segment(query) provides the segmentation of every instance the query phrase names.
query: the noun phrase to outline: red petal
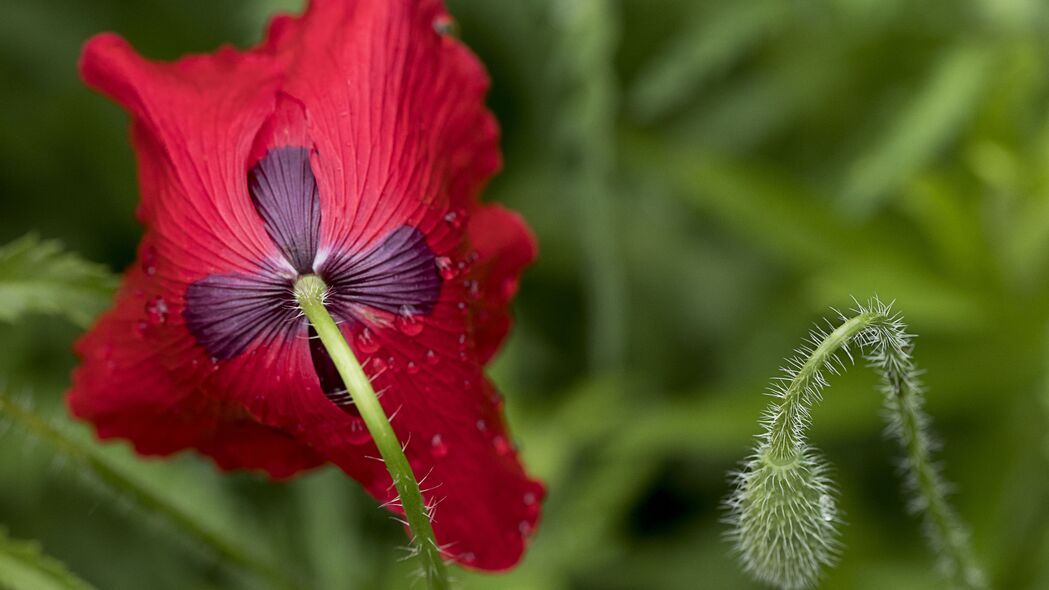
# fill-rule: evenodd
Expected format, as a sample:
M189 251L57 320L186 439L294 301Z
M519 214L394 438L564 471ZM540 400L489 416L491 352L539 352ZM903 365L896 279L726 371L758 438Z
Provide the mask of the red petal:
M69 403L75 414L97 423L100 435L129 437L143 453L166 453L191 446L215 457L222 467L251 466L281 477L318 463L318 456L336 463L382 501L391 500L390 479L360 421L331 404L320 389L305 338L263 348L257 345L227 362L213 364L186 329L183 317L187 285L211 274L254 272L259 265L280 265L282 258L250 201L247 184L248 168L273 141L309 138L320 196L322 220L319 261L335 250L362 252L401 225L420 229L440 264L454 264L431 314L414 325L387 312L370 309L343 329L383 395L382 401L431 501L439 501L434 530L456 560L481 569L507 569L520 559L526 538L537 522L543 487L525 476L501 417L501 401L481 370L506 334L509 324L506 307L516 288L516 276L535 255L534 242L520 219L503 209L479 205L479 190L500 165L497 125L482 104L489 80L480 64L463 46L435 31L434 23L448 18L438 0L315 0L301 20L277 18L263 47L243 53L229 49L168 64L147 63L118 38L104 34L88 43L81 64L84 80L126 106L132 113L143 195L139 216L148 228L137 269L131 272L116 306L77 347L85 362L76 375ZM153 316L149 307L157 297L165 303L166 319L150 327L145 344L136 340L135 327Z
M521 217L517 214L497 205L492 205L479 210L471 220L468 231L470 244L479 257L474 267L473 278L478 282L474 315L477 354L482 365L487 363L499 348L509 331L511 324L508 307L518 288L520 273L538 256L535 238Z
M67 400L73 414L94 424L100 438L126 438L133 442L138 452L148 455L167 455L186 448L197 448L211 456L225 469L237 467L264 470L274 477L286 477L321 463L322 459L309 448L285 433L258 426L239 406L222 403L204 394L201 386L210 371L208 364L197 359L175 373L165 367L172 356L186 357L177 342L162 343L160 336L168 322L176 321L169 311L162 313L156 310L159 290L144 271L136 268L129 271L114 308L105 314L91 331L78 342L76 349L83 361L73 376L73 385ZM153 308L152 322L143 308Z
M481 64L463 45L436 32L434 23L448 18L438 0L315 0L300 22L296 50L283 91L301 101L309 114L310 132L319 153L315 162L324 214L321 248L342 245L351 250L362 250L401 225L417 227L430 237L430 248L443 254L462 242L462 229L442 222L449 212L475 209L480 188L501 164L496 123L483 104L489 81Z
M127 107L133 118L133 138L139 162L142 199L137 213L141 221L154 231L157 259L173 263L157 270L164 276L184 283L213 272L253 271L261 261L277 258L277 251L246 194L248 158L257 132L275 108L281 65L269 46L247 54L224 48L212 56L191 56L170 64L145 61L122 39L109 33L92 38L85 46L80 65L85 82Z
M381 395L381 403L389 416L429 503L435 504L434 527L437 540L454 560L477 569L498 570L513 567L524 553L525 541L537 524L544 491L542 485L526 477L501 414L502 401L476 362L463 362L457 334L429 328L411 340L388 331L374 334L377 349L361 350L358 325L343 331ZM391 480L372 441L363 431L361 420L332 405L320 390L306 347L292 344L282 349L260 349L224 364L206 386L213 395L223 395L244 405L262 422L292 433L364 485L383 504L396 498ZM448 307L434 313L457 313Z

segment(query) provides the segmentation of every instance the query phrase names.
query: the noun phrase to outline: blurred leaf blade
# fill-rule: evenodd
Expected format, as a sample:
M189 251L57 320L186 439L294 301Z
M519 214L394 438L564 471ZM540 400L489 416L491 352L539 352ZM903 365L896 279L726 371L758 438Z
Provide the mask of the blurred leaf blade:
M869 214L885 201L890 193L929 163L960 130L973 114L986 87L994 57L993 47L980 44L962 44L947 51L935 62L925 84L895 116L869 149L848 167L840 199L846 211L863 215Z
M12 322L29 313L60 314L84 328L109 304L116 285L116 279L105 267L84 260L75 254L65 251L57 241L42 240L32 233L0 248L0 321Z
M784 4L760 0L755 2L736 2L724 4L712 15L703 14L696 18L693 24L672 40L668 49L654 57L634 82L629 97L629 106L641 121L650 121L659 117L690 97L699 86L710 77L729 66L762 40L776 24L785 18Z
M76 576L61 562L43 553L38 543L12 539L4 530L0 529L0 588L7 590L95 590L92 585Z
M7 393L0 393L0 416L25 431L27 435L44 443L50 451L65 462L81 467L93 479L130 501L147 514L159 517L188 538L193 540L231 566L245 570L267 580L276 588L289 589L300 588L298 582L274 563L272 555L267 555L255 540L239 537L199 516L199 506L189 507L181 497L187 496L187 490L181 487L166 487L142 480L102 449L63 429L25 404L14 400Z

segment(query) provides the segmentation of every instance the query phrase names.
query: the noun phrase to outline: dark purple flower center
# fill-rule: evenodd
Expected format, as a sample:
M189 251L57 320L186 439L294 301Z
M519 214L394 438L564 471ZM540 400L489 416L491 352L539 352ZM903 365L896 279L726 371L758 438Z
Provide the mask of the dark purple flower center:
M256 273L212 274L189 285L183 315L190 333L214 360L228 360L244 352L251 345L268 346L290 338L307 338L307 322L298 309L292 289L300 275L317 273L331 289L326 307L339 321L359 321L360 307L364 306L402 315L426 315L432 311L440 292L441 278L433 253L419 229L405 225L392 230L367 251L339 250L330 252L320 265L316 261L320 235L321 206L308 150L301 147L272 148L249 172L249 190L252 203L290 268L259 260ZM326 351L311 338L311 354L321 387L332 401L345 408L350 401Z

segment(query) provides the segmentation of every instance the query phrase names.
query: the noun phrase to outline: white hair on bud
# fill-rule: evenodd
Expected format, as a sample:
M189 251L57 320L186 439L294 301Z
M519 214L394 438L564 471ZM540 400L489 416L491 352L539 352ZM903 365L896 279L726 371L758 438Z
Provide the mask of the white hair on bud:
M734 477L735 489L726 501L730 534L747 572L757 579L785 590L811 588L818 582L823 568L833 564L838 550L839 523L834 490L824 463L806 441L812 407L822 399L822 392L828 385L827 376L840 374L854 359L852 348L857 349L868 366L878 373L886 411L887 433L899 442L904 451L905 489L910 510L922 515L924 529L943 572L961 588L985 588L984 577L971 552L966 529L946 501L947 487L940 470L930 459L935 446L929 433L929 417L922 411L923 389L911 355L914 338L893 306L872 298L865 305L857 303L851 318L838 313L839 325L815 326L772 383L769 390L775 400L760 418L763 429L753 454Z

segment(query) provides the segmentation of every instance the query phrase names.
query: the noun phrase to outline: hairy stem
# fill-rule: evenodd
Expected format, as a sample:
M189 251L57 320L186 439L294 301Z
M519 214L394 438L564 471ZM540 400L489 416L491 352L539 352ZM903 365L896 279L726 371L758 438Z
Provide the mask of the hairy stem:
M772 458L778 462L785 462L797 455L804 439L804 426L807 422L808 408L812 401L807 396L813 390L813 380L822 381L822 371L828 369L833 370L833 363L837 362L837 353L852 339L868 327L872 314L865 313L856 316L844 322L824 338L795 372L786 389L782 394L782 400L775 414L774 420L768 430L769 451Z
M412 534L413 548L422 564L424 576L430 590L446 590L450 587L445 563L435 538L428 509L424 502L418 483L394 431L381 405L369 379L324 304L327 288L318 276L308 275L299 279L295 287L296 299L329 354L373 439L392 478Z
M736 489L727 502L732 533L747 570L757 578L783 588L806 588L816 584L822 567L833 563L837 546L837 515L826 467L805 440L812 408L828 385L827 374L837 374L847 366L842 356L852 359L851 346L858 349L869 366L879 374L890 434L900 442L905 454L906 485L912 511L922 514L925 531L943 571L958 587L976 589L987 587L982 572L974 558L965 527L947 502L945 481L931 457L933 448L928 427L929 419L922 409L922 387L911 356L913 343L900 316L874 298L865 306L858 306L852 318L840 317L841 323L829 333L817 327L777 379L771 391L779 399L770 406L762 420L765 430L754 453L736 478Z

